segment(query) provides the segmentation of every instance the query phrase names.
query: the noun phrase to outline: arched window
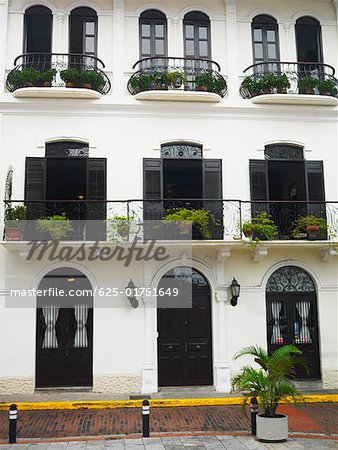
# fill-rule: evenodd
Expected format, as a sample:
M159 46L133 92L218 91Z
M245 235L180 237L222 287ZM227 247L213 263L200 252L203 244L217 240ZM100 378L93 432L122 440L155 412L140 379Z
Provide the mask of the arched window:
M24 38L24 53L51 53L52 33L52 13L50 9L44 6L38 5L29 8L25 11L24 22L25 29Z
M157 10L147 10L142 13L140 17L139 26L140 52L140 58L167 56L167 23L165 14Z
M320 378L319 349L318 329L317 320L317 303L315 285L310 275L304 270L295 266L284 266L275 271L270 277L267 283L266 290L267 337L268 351L271 352L284 345L291 344L295 345L301 350L308 363L309 373L299 366L296 367L296 378Z
M185 15L183 23L184 29L184 49L185 57L190 58L202 58L211 59L211 50L210 27L210 21L208 16L202 12L194 11Z
M322 47L321 31L321 27L319 21L311 17L306 16L299 18L296 22L296 36L297 54L298 62L323 62Z
M97 13L93 9L86 7L80 7L71 11L70 18L70 36L69 49L70 53L74 53L85 54L91 56L96 57L97 53Z
M279 51L278 28L277 21L272 17L268 15L259 15L254 18L252 22L253 59L254 63L271 62L275 62L279 61ZM277 68L277 64L271 64L268 68Z

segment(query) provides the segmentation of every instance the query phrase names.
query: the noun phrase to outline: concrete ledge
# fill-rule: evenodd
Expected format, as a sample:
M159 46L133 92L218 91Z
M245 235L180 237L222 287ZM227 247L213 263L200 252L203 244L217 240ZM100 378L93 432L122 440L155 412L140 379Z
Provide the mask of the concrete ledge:
M18 410L65 410L88 409L104 409L127 408L141 408L142 404L142 400L122 400L120 401L82 401L74 402L70 401L58 402L17 402ZM150 399L150 407L181 407L204 406L216 406L237 405L241 404L243 397L229 397L225 398L207 398L175 399ZM338 394L319 394L317 395L305 395L303 396L305 403L317 403L338 402ZM8 410L11 403L0 403L0 411Z

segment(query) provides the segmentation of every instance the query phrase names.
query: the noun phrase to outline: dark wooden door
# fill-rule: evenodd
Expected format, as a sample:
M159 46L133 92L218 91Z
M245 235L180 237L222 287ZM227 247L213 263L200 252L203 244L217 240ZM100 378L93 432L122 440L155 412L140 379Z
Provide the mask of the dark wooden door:
M37 307L36 360L36 388L51 387L92 387L93 322L93 299L90 295L91 285L85 276L77 270L65 267L54 270L44 277L38 288L45 294L38 298ZM62 296L57 296L57 290L65 292ZM84 292L83 296L74 296L74 292L78 294Z
M164 308L159 305L158 312L158 350L159 386L212 385L212 352L211 329L210 292L209 287L203 277L195 271L191 271L191 278L199 279L202 283L198 285L193 282L191 288L191 307L185 308L178 307L170 308Z
M302 352L307 361L309 372L300 366L296 366L296 378L301 379L320 379L320 373L318 333L316 303L316 296L315 292L267 292L267 327L268 351L271 352L284 345L288 344L292 344L299 348Z

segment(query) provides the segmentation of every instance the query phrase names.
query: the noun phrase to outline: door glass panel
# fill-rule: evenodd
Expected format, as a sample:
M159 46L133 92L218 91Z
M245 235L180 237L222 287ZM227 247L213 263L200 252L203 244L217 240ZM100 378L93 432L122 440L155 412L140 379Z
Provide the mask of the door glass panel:
M263 38L262 37L262 29L254 29L254 41L258 41L262 42Z
M94 22L86 22L85 27L85 31L87 35L94 35L95 33L95 26Z
M194 38L194 26L192 25L186 25L185 29L186 37L187 38Z
M43 305L42 310L44 319L46 327L42 347L44 349L58 349L59 345L56 332L56 325L58 318L59 314L60 306L52 305L44 306Z
M264 45L255 43L254 48L255 55L255 59L258 59L263 60L263 46Z
M142 42L142 54L150 54L150 40L148 39L143 39Z
M270 42L276 42L276 35L275 30L267 30L267 41Z
M194 51L194 41L186 41L186 54L189 56L194 56L195 52Z
M156 54L160 55L161 53L163 56L164 52L164 41L162 40L156 40L155 43L155 50Z
M295 343L305 344L312 343L313 341L310 333L309 322L311 305L310 301L302 300L304 301L296 301L296 307L297 311L296 312L297 321L295 321L295 333L294 337Z
M268 59L276 59L276 48L275 44L268 44Z
M202 57L207 57L208 55L208 47L207 42L203 41L200 41L199 44L199 56Z
M148 24L142 24L142 36L145 37L150 37L150 25Z
M282 302L280 301L273 301L275 302L271 302L271 318L269 322L268 326L271 327L270 339L270 343L273 344L279 344L283 343L283 339L281 329L281 325L280 320L282 308Z
M155 36L159 38L164 37L164 26L161 24L157 24L159 25L155 25Z
M88 343L87 330L86 326L88 318L88 313L89 309L88 305L74 305L74 311L76 323L76 330L73 345L74 348L88 348Z
M207 27L199 27L199 38L202 39L207 39Z
M95 41L94 37L86 37L85 42L85 53L94 53L95 47Z

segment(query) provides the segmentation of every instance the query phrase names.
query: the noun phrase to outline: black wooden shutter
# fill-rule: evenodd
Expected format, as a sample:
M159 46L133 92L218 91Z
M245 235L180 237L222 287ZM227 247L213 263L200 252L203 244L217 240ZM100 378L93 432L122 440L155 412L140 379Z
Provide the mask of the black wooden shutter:
M27 219L32 220L43 217L45 214L45 158L41 157L26 157L25 176L25 204L27 208ZM41 202L35 202L41 200Z
M307 196L307 200L312 202L319 202L317 203L308 203L308 214L313 214L319 217L326 218L325 197L324 182L323 165L323 161L306 161L305 164L306 182Z
M212 212L215 216L217 223L212 229L213 239L223 239L223 211L222 192L222 159L203 159L203 197L206 199L216 199L220 201L204 201L204 208Z
M88 203L87 208L87 227L86 238L89 240L102 240L105 238L106 200L106 158L88 158L87 173L87 200L100 201L103 202Z
M269 204L260 203L258 202L269 200L268 178L267 169L267 162L264 160L249 160L250 181L250 185L251 201L252 201L251 208L252 216L257 212L265 211L269 211Z
M159 158L143 158L143 172L144 180L143 178L144 196L143 212L144 226L144 233L145 239L150 239L156 237L161 238L161 230L156 231L156 226L154 227L155 223L150 223L147 221L158 221L162 219L163 215L163 201L161 201L163 194L162 167L162 160ZM160 201L153 201L158 200Z

